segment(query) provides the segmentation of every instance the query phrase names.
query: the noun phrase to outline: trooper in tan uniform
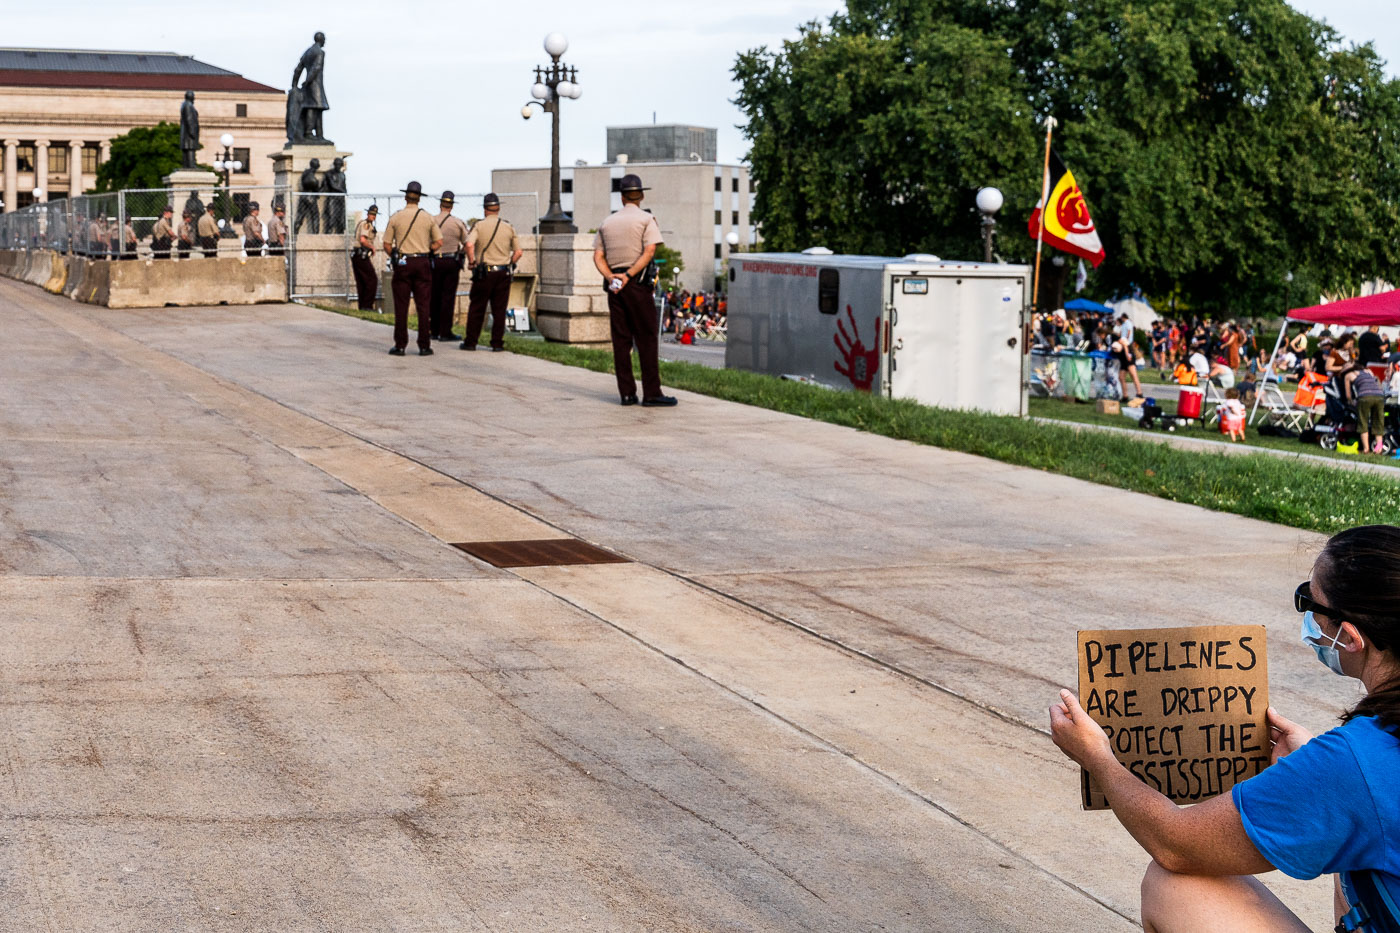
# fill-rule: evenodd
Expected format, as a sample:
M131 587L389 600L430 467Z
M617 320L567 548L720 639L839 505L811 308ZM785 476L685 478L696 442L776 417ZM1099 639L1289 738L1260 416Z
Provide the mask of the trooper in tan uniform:
M465 244L468 234L466 224L452 214L455 197L454 192L446 189L440 199L440 212L434 220L442 231L443 244L433 263L432 294L432 339L447 341L456 339L452 331L460 273L465 263Z
M122 253L120 258L126 260L133 260L137 259L138 238L132 221L128 218L124 224L122 234Z
M151 245L153 257L157 259L169 259L171 255L171 249L175 234L172 224L173 206L168 205L163 209L161 218L157 221L153 229Z
M514 267L523 254L514 227L500 217L500 201L498 195L490 193L483 198L484 218L474 225L466 243L467 258L473 269L467 323L461 349L475 351L483 326L488 302L492 313L491 348L494 353L504 350L505 317Z
M268 256L279 256L284 255L288 230L285 220L285 206L278 201L273 207L274 215L267 225Z
M192 256L195 243L195 226L193 213L189 210L184 210L182 214L182 221L178 227L178 251L181 259L187 259Z
M407 321L409 300L411 296L419 319L418 341L419 355L431 355L431 254L442 246L442 233L433 218L419 206L422 190L419 182L412 180L404 190L406 206L388 220L382 242L383 248L389 255L393 274L392 287L395 309L394 345L389 351L390 355L404 356L408 338Z
M377 231L375 225L378 211L377 206L372 204L367 210L365 217L356 226L354 244L351 256L351 263L357 290L357 306L359 310L374 310L374 303L378 288L378 278L373 261Z
M243 221L244 249L249 257L261 255L264 242L262 224L258 216L261 206L255 201L249 203L247 215Z
M607 288L616 377L622 405L637 405L638 399L631 359L632 346L636 343L643 383L642 406L675 406L678 400L662 393L659 375L658 352L659 321L652 293L654 282L649 274L656 247L663 241L655 218L641 207L645 189L637 175L627 174L619 183L623 207L604 221L595 238L594 260Z
M96 216L88 223L88 250L88 255L94 258L100 258L107 252L107 236L104 221L101 216Z
M200 247L205 257L217 257L219 234L219 229L215 216L215 204L211 202L207 207L205 215L199 218L196 230Z

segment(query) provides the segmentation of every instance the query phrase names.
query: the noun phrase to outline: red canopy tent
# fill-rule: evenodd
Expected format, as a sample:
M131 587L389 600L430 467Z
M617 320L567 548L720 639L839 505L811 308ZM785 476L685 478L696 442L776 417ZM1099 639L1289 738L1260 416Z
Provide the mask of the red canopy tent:
M1400 289L1387 292L1338 301L1327 304L1291 310L1288 314L1288 320L1312 323L1347 326L1400 326Z
M1368 327L1372 325L1389 326L1400 326L1400 289L1333 302L1289 311L1270 358L1266 373L1272 373L1276 358L1285 336L1288 322L1296 322L1343 326ZM1249 421L1254 421L1263 393L1257 394Z

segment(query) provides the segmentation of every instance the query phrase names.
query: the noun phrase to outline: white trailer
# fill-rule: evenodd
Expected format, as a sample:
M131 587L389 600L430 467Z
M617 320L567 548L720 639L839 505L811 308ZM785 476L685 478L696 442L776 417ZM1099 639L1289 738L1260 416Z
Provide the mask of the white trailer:
M891 398L909 398L932 406L1025 415L1030 367L1024 344L1030 313L1031 269L1023 265L945 262L931 256L881 257L775 253L730 256L726 367L814 381L832 388L876 392Z

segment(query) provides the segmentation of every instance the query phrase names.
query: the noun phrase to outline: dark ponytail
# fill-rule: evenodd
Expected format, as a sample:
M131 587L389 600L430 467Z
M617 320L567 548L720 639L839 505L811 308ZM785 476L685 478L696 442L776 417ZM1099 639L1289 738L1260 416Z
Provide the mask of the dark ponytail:
M1330 606L1341 614L1339 621L1352 622L1372 647L1387 652L1400 667L1396 649L1400 644L1400 526L1372 525L1349 529L1330 537L1315 565L1315 573ZM1362 700L1342 717L1343 723L1359 716L1373 716L1389 732L1400 738L1400 672Z

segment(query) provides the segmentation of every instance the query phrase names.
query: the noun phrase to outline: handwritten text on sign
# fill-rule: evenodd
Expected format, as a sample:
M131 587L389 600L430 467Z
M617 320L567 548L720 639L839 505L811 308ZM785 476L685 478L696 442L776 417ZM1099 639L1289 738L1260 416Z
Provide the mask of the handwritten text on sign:
M1205 626L1188 628L1079 631L1079 699L1086 712L1105 729L1117 758L1134 775L1178 803L1196 802L1229 791L1234 784L1258 773L1268 764L1270 751L1266 718L1268 698L1264 627L1260 626ZM1086 773L1081 774L1083 808L1104 810L1108 802Z

